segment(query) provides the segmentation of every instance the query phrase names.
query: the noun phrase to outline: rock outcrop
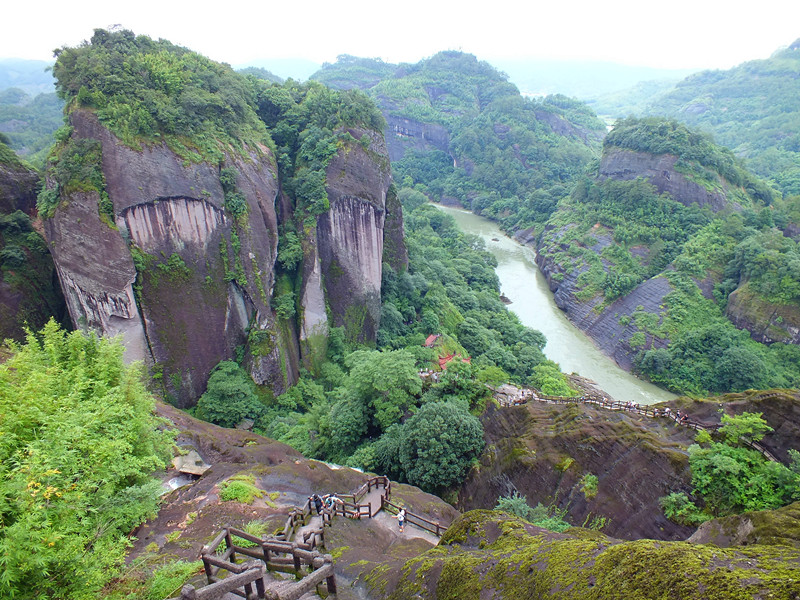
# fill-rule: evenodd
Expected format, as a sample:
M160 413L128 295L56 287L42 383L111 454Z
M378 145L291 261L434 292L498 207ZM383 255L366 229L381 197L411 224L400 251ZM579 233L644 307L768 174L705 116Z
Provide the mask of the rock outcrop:
M391 172L383 138L379 133L351 129L352 138L359 140L368 135L371 143L366 149L358 143L346 144L330 162L327 168L327 192L331 209L319 216L317 224L317 246L324 279L324 286L334 326L344 326L349 339L375 343L380 321L381 285L387 193L391 182Z
M162 143L133 149L121 143L90 111L76 110L70 116L74 137L100 141L107 194L112 204L115 223L107 223L100 214L98 192L72 193L45 224L74 325L110 335L122 334L128 360L147 360L159 376L167 394L180 406L190 406L204 391L210 370L220 361L232 358L235 347L245 343L248 330L269 331L269 341L249 363L255 379L280 391L291 382L291 374L281 369L281 341L273 329L274 315L269 305L277 246L277 222L274 206L278 185L274 160L266 148L249 149L247 157L228 155L224 163L236 172L236 186L247 202L246 222L237 225L224 211L224 197L218 165L185 161Z
M422 151L438 150L449 154L450 139L448 131L444 126L434 123L427 123L407 118L393 116L389 114L392 108L385 98L381 98L382 107L387 123L385 134L390 159L394 161L401 160L408 149Z
M691 399L684 396L668 403L672 408L688 414L692 420L711 425L720 425L722 414L738 415L744 412L760 413L772 430L760 443L784 464L788 464L792 461L788 451L792 449L800 451L800 392L796 390L779 390L751 390L744 392L726 394L705 399Z
M553 294L556 305L565 312L570 320L590 337L605 354L613 358L618 365L629 371L633 368L633 361L641 345L632 346L632 337L638 331L633 316L638 311L660 314L663 310L663 300L672 290L671 284L663 275L643 281L624 296L604 306L602 296L596 295L589 298L580 298L578 293L582 287L579 277L588 269L586 265L580 264L568 269L558 262L558 253L569 252L570 245L560 240L566 229L556 230L548 225L542 237L543 242L539 244L535 262L544 275ZM592 251L597 253L612 243L611 236L603 231L594 232ZM666 347L668 340L656 337L648 333L644 339L648 347L657 348Z
M694 432L673 426L667 421L580 405L551 405L532 402L525 405L505 408L489 407L481 418L487 445L478 468L472 470L460 489L458 506L462 511L495 506L499 497L518 493L526 497L530 506L555 504L566 511L566 519L571 523L581 524L595 517L606 517L605 534L631 539L646 538L673 540L685 539L694 529L668 521L659 505L659 498L677 490L691 490L687 448L692 442ZM583 482L586 475L597 476L596 490L583 491Z
M667 154L656 155L619 148L609 148L604 153L599 166L599 176L622 180L630 180L642 177L657 188L659 193L667 193L675 200L685 205L696 204L702 207L707 207L716 212L730 206L723 180L719 180L720 188L711 190L689 179L675 169L678 157Z
M792 304L775 304L767 302L763 297L753 292L749 284L746 282L729 295L726 310L726 316L739 328L749 331L752 338L761 343L770 344L776 342L800 344L800 307Z
M727 548L738 546L750 546L755 544L791 546L800 550L800 502L796 502L788 506L775 510L754 511L728 517L716 519L703 523L687 541L699 544L712 544L718 547Z
M376 588L385 586L384 596L389 600L478 598L514 599L521 598L587 600L591 599L664 598L679 600L728 600L732 598L780 598L789 600L797 597L797 582L800 577L800 552L797 548L761 545L727 549L680 542L657 542L652 540L622 541L577 528L560 534L541 529L515 518L488 511L473 511L462 516L447 532L437 547L410 561L399 571L376 570L368 578Z
M255 524L268 534L283 528L289 511L296 506L302 506L313 493L350 493L359 488L369 476L354 469L333 466L303 457L289 446L245 431L224 428L194 419L184 412L159 403L157 413L170 421L178 432L177 444L210 465L200 477L164 495L158 515L137 528L129 560L154 552L172 559L196 560L201 548L225 526L241 528ZM401 535L389 514L380 513L375 519L348 519L340 516L334 517L332 527L325 527L325 548L335 556L334 566L339 586L337 597L346 600L383 597L381 593L368 594L364 587L364 576L377 566L400 566L406 561L430 549L433 544L414 534L411 526ZM460 513L440 499L411 486L392 483L392 500L433 521L450 524ZM263 495L248 504L220 499L221 483L236 475L248 477ZM198 586L207 584L203 576L192 582ZM166 474L165 479L179 476L176 469Z
M24 327L39 329L51 316L60 322L64 319L65 307L52 258L40 231L40 225L36 220L36 200L39 175L36 171L20 162L11 150L0 140L0 339L25 339Z
M70 192L45 225L74 325L109 335L122 335L128 360L146 360L166 393L178 406L190 406L204 392L210 371L219 361L233 359L237 347L245 348L245 362L254 380L280 394L297 379L301 354L308 355L327 334L329 324L345 327L351 339L374 344L380 320L380 291L390 170L382 135L353 129L354 140L368 136L370 143L343 143L326 170L330 210L318 216L316 228L304 226L302 269L297 287L300 308L297 320L277 317L272 307L276 278L279 182L274 157L266 147L247 148L241 153L227 152L221 165L186 160L162 143L133 148L122 143L88 110L76 110L70 115L74 138L100 142L105 189L113 209L113 223L103 211L99 191ZM402 239L402 215L396 201L389 212L392 234L392 261L407 262ZM233 214L226 203L232 186L245 205ZM289 200L279 203L284 223L294 218Z

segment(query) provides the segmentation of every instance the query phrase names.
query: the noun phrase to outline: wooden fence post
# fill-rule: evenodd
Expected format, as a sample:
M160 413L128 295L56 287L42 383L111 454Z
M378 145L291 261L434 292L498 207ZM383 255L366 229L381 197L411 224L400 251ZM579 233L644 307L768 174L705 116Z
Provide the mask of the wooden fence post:
M327 589L329 594L336 594L336 582L335 575L332 571L331 574L326 580ZM333 562L332 555L327 554L323 556L325 564L332 564Z
M197 596L194 586L187 584L182 587L181 592L181 600L196 600Z
M301 571L301 565L300 558L297 553L298 547L296 543L292 543L292 553L295 571L297 576L302 576Z
M230 562L235 563L236 560L235 553L232 549L233 548L232 537L230 533L230 528L225 528L226 533L225 538L227 549L231 550L229 558Z

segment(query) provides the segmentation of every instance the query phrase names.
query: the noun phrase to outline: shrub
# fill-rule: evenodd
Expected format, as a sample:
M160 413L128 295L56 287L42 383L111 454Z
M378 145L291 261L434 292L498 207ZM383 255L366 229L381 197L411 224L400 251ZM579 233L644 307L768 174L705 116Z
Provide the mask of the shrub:
M207 386L207 390L198 401L195 416L200 418L225 427L234 427L245 418L256 420L264 413L266 407L257 400L252 380L246 372L238 365L231 361L222 361L212 371Z
M242 475L236 475L218 485L221 491L219 496L221 501L233 501L248 504L252 503L255 498L263 498L264 492L255 486L255 479L254 475L244 474Z

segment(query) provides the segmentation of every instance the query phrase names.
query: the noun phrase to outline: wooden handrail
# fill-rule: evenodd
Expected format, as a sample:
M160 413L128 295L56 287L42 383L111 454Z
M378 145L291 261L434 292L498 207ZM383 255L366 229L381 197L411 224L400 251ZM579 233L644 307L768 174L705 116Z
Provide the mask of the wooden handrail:
M611 400L604 397L588 396L552 396L538 393L531 388L520 388L520 394L509 404L503 406L527 404L529 398L542 402L559 404L578 403L594 405L611 410L621 410L636 413L651 418L667 417L677 424L697 431L704 430L715 431L723 426L718 424L707 424L690 419L684 416L679 417L677 412L646 408L636 403ZM749 440L741 440L745 445L759 452L768 460L775 462L781 462L763 444ZM758 395L758 399L766 399L779 396L778 392Z

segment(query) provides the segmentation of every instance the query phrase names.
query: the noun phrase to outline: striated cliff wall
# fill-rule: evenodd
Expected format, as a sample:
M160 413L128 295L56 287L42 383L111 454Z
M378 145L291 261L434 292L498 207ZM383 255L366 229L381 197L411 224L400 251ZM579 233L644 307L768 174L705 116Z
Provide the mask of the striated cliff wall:
M383 111L387 121L385 135L389 156L392 161L401 160L408 149L421 151L438 150L449 153L449 133L444 126L433 123L425 123L411 119L389 115L388 107L384 107Z
M800 307L790 304L771 304L752 290L746 281L729 295L726 310L726 315L738 328L748 330L752 338L762 343L769 344L776 342L800 344Z
M496 505L498 498L517 492L527 498L530 505L554 503L565 510L569 523L581 524L595 516L608 518L604 533L629 539L649 538L666 540L685 539L694 529L667 520L659 504L659 498L677 490L690 491L691 477L686 448L693 442L693 432L627 413L606 411L582 406L530 404L509 408L488 407L481 417L487 446L481 457L479 467L471 470L460 490L458 508L464 511ZM595 492L583 492L582 481L585 475L596 475L598 483Z
M604 306L601 295L582 300L578 294L582 288L579 277L588 269L585 264L574 265L568 270L557 261L557 253L569 251L569 244L558 242L563 232L549 226L542 237L544 241L538 245L535 261L547 281L557 306L566 313L570 320L590 337L603 353L613 358L620 367L630 371L641 345L632 346L632 336L639 331L635 323L634 313L645 312L661 315L664 309L664 297L672 291L671 285L663 275L643 281L627 294ZM599 234L593 240L597 243L590 249L598 253L612 243L610 236ZM645 337L647 347L658 348L666 347L669 340L655 337L648 333Z
M271 151L264 147L247 149L243 155L227 153L220 165L186 161L163 144L152 144L136 149L124 145L87 110L76 110L70 115L74 138L100 141L105 187L113 218L100 190L62 192L61 202L45 226L74 325L106 335L122 335L128 360L145 360L171 400L179 406L191 406L204 391L210 371L219 361L233 359L238 348L245 348L244 361L254 380L280 394L297 379L301 355L309 356L320 349L330 325L344 326L350 338L373 344L379 327L381 274L384 257L384 223L391 223L391 261L399 265L408 263L402 239L402 212L396 201L387 214L387 193L392 179L382 134L354 129L349 132L359 141L367 134L371 144L344 143L327 168L327 188L331 209L317 217L317 228L306 228L302 237L303 260L295 290L299 308L296 318L278 319L271 305L275 293L279 215L284 223L294 218L290 200L280 197L277 170ZM232 188L245 205L233 213L226 203Z
M712 190L692 181L675 169L678 157L667 154L656 155L611 147L604 152L599 168L599 176L622 180L630 180L642 177L656 187L659 193L668 193L676 200L685 205L696 204L702 207L708 207L715 212L731 205L726 195L723 183L720 179L720 187Z
M287 351L274 326L275 319L269 301L274 279L274 265L277 247L277 221L274 206L278 185L274 160L266 148L250 150L247 157L227 156L224 164L236 172L236 188L247 201L246 215L235 220L225 212L219 166L184 161L163 144L134 149L121 144L89 111L76 111L70 115L75 137L98 140L102 147L102 167L108 196L113 206L114 223L107 223L99 209L99 193L71 193L45 224L74 325L109 335L123 334L129 360L147 359L172 399L180 406L190 405L204 392L208 374L219 361L232 358L236 347L246 342L248 331L262 331L259 347L247 357L253 378L281 392L293 379L280 352Z
M317 246L324 279L324 288L334 326L344 326L348 338L370 343L375 343L380 322L380 299L387 194L391 181L391 173L384 140L380 134L363 130L350 130L356 140L367 134L371 141L367 150L357 143L345 144L329 164L327 170L327 192L331 209L318 217L317 228Z

